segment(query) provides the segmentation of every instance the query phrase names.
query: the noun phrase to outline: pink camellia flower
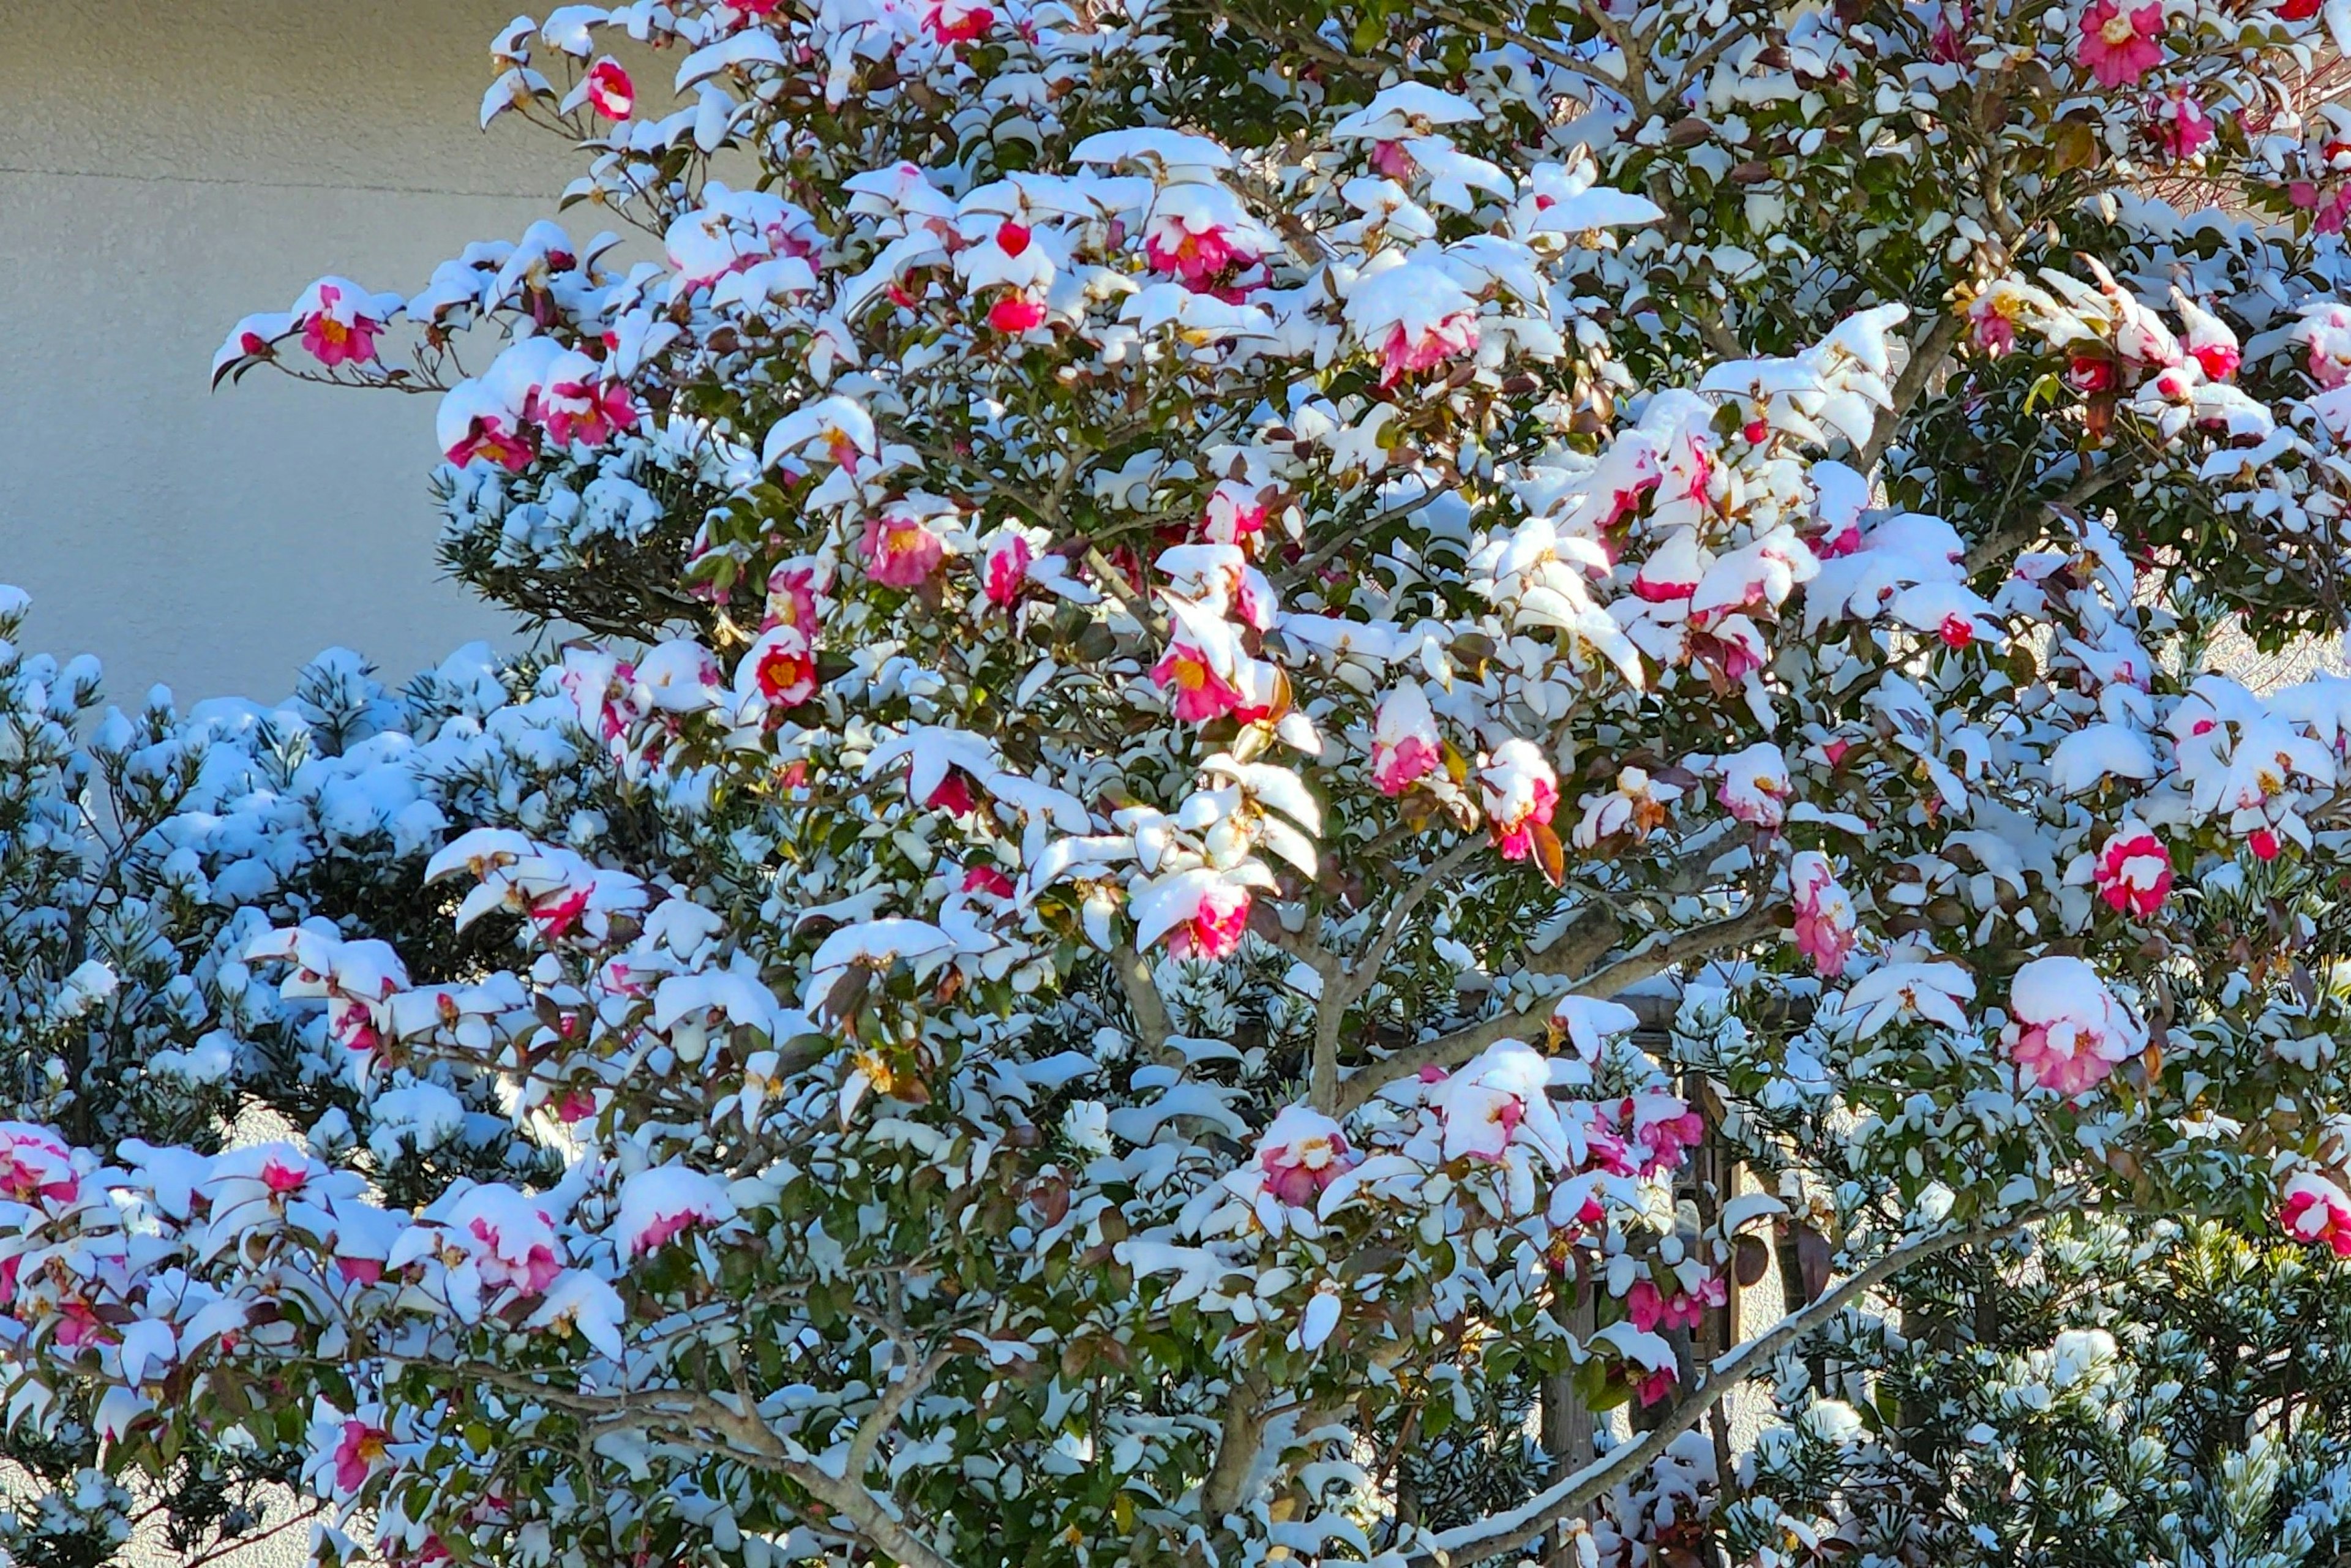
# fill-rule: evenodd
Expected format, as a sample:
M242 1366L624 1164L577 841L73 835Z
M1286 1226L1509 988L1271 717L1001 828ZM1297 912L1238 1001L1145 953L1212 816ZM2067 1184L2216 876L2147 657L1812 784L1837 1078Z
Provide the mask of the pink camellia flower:
M1016 530L1007 529L987 550L983 565L984 595L989 602L1004 608L1017 603L1026 590L1028 572L1035 556L1028 538Z
M1337 1177L1359 1162L1334 1120L1305 1105L1294 1103L1278 1114L1257 1144L1256 1163L1265 1191L1287 1207L1311 1208Z
M632 111L634 98L633 84L627 71L615 60L605 57L596 61L588 73L585 83L585 100L594 111L607 120L617 121L627 119Z
M961 816L972 810L977 802L977 789L974 780L964 770L949 766L924 802L925 808L946 811L950 815Z
M1401 321L1392 328L1383 346L1383 387L1391 386L1405 374L1426 371L1452 359L1473 353L1479 346L1479 337L1475 312L1460 310L1416 333Z
M1646 1408L1671 1396L1678 1384L1677 1368L1668 1364L1645 1375L1635 1383L1635 1392L1639 1404Z
M517 474L529 465L535 449L524 432L498 414L477 414L469 421L461 438L444 448L449 462L462 466L478 457Z
M1370 164L1375 172L1399 182L1408 182L1418 171L1418 165L1405 147L1396 141L1380 141L1375 142L1369 158Z
M304 347L320 364L331 368L344 363L369 363L377 358L375 340L385 324L359 310L355 305L346 307L347 290L337 283L322 282L316 287L317 305L301 317Z
M2210 116L2195 98L2177 89L2158 99L2148 109L2148 129L2158 146L2174 162L2185 162L2197 156L2214 138L2215 131Z
M2082 15L2076 57L2104 88L2114 89L2135 82L2162 62L2161 40L2165 28L2163 7L2159 3L2127 10L2115 0L2094 0Z
M572 1088L565 1091L557 1103L556 1113L559 1120L569 1127L594 1117L597 1110L596 1097L591 1092L579 1088Z
M541 1294L561 1270L552 1218L512 1187L486 1184L467 1190L452 1209L450 1222L460 1242L484 1285L492 1290L510 1288L529 1295ZM397 1250L393 1261L402 1260Z
M1426 1103L1438 1114L1444 1132L1442 1158L1499 1163L1515 1142L1541 1154L1556 1172L1572 1170L1571 1143L1557 1106L1550 1097L1550 1063L1546 1058L1520 1041L1503 1040L1426 1090Z
M2001 300L1988 295L1977 298L1970 305L1968 316L1971 335L1977 345L1993 358L2001 357L2013 350L2016 340L2016 324L2014 319L2001 308Z
M1620 1119L1631 1128L1633 1142L1646 1151L1639 1168L1642 1175L1655 1175L1679 1168L1686 1150L1702 1141L1706 1132L1703 1118L1677 1096L1656 1092L1645 1092L1625 1100Z
M1165 942L1170 956L1177 959L1218 960L1237 951L1246 929L1253 897L1246 887L1217 881L1204 891L1191 917L1171 927Z
M1808 850L1793 856L1790 867L1790 885L1794 912L1793 937L1798 949L1823 977L1839 977L1857 940L1855 915L1850 899L1838 882L1828 856Z
M2082 354L2073 357L2069 362L2065 379L2075 391L2086 394L2094 394L2113 390L2116 381L2116 367L2112 360L2101 355Z
M333 1457L334 1481L339 1490L348 1494L356 1492L364 1483L374 1468L385 1460L389 1434L386 1429L354 1417L344 1422Z
M2133 831L2129 826L2109 838L2095 864L2096 885L2101 895L2113 909L2146 918L2154 915L2163 903L2173 882L2173 868L2161 841L2143 829Z
M1190 644L1177 641L1151 673L1152 681L1164 691L1173 688L1176 717L1188 723L1205 724L1237 709L1241 702L1240 694L1210 665L1206 655Z
M1938 637L1947 646L1955 651L1964 650L1975 640L1976 632L1973 622L1966 616L1954 612L1945 615L1937 629Z
M2281 851L2282 845L2278 835L2271 829L2264 827L2253 831L2247 838L2248 845L2257 859L2266 862L2276 859Z
M939 568L945 554L944 541L918 518L893 513L866 519L862 545L871 580L889 587L912 588L928 580Z
M1667 1330L1698 1327L1708 1308L1722 1306L1727 1301L1727 1284L1722 1275L1710 1276L1697 1291L1665 1293L1647 1277L1636 1281L1625 1297L1628 1316L1640 1332L1654 1332L1661 1325Z
M106 1343L112 1336L89 1302L78 1297L68 1297L60 1301L57 1310L60 1320L56 1333L56 1343L64 1349L76 1349L85 1344Z
M272 1195L282 1196L300 1190L309 1180L310 1171L304 1166L288 1163L274 1157L265 1161L261 1174L264 1184Z
M925 9L924 26L942 47L973 41L985 36L995 24L995 13L989 6L967 0L934 0Z
M627 388L618 382L558 381L545 387L533 409L550 438L561 445L578 442L591 445L602 444L618 432L633 428L638 418L634 402Z
M1504 860L1527 860L1534 853L1534 829L1550 824L1558 800L1557 774L1537 746L1524 738L1513 738L1497 748L1479 775L1492 841Z
M1000 898L1010 898L1015 895L1016 886L1011 877L996 866L982 863L974 865L966 871L961 885L965 893L983 893Z
M1197 215L1164 206L1154 214L1144 232L1144 257L1153 269L1173 276L1194 289L1206 289L1217 284L1231 272L1255 265L1259 254L1239 241L1222 225L1207 220L1193 225Z
M1425 693L1416 682L1405 682L1391 691L1382 703L1375 716L1371 758L1374 782L1384 795L1399 796L1437 768L1441 758L1441 738Z
M2278 1218L2290 1237L2306 1243L2324 1243L2340 1258L2351 1259L2351 1199L2336 1183L2312 1173L2299 1173L2288 1181Z
M20 1203L29 1203L37 1197L63 1203L71 1203L78 1195L78 1178L73 1171L71 1155L66 1145L47 1130L26 1123L0 1123L0 1195Z
M725 1186L705 1173L673 1164L639 1171L622 1182L614 1229L624 1256L632 1258L658 1249L694 1226L720 1224L734 1218L737 1211Z
M1228 480L1219 484L1207 501L1201 524L1201 535L1205 542L1242 546L1261 533L1266 521L1266 508L1257 491L1238 481Z
M1008 294L998 299L991 307L987 317L989 326L995 330L1009 335L1019 335L1039 327L1045 319L1045 307L1040 303L1018 294Z
M817 688L815 657L807 635L797 625L778 624L763 632L738 667L737 684L739 694L756 693L775 714L795 707L808 700Z
M2116 1065L2145 1049L2144 1030L2112 995L2088 962L2068 956L2052 956L2031 961L2018 970L2011 984L2010 1020L2001 1038L2011 1057L2035 1084L2076 1098L2103 1081Z
M1782 752L1774 743L1761 742L1718 761L1722 777L1716 799L1737 821L1757 827L1774 831L1785 822L1785 800L1792 789L1790 770Z
M820 612L816 589L816 568L796 560L778 564L769 576L763 632L788 625L802 633L804 639L812 642L817 633Z
M335 1258L336 1268L347 1281L364 1286L376 1284L382 1279L385 1262L381 1259L340 1255Z
M2209 380L2218 382L2232 379L2241 360L2241 347L2232 329L2175 287L2172 297L2186 330L2187 352Z

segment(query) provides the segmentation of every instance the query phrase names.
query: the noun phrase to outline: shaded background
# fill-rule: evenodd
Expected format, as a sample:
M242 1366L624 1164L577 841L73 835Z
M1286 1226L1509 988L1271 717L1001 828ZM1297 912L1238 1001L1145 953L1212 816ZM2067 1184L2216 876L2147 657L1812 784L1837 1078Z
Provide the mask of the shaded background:
M558 139L509 118L477 130L490 37L516 13L516 0L0 0L0 580L33 593L32 648L101 656L110 700L131 706L159 681L185 702L225 694L281 698L300 663L329 644L357 648L395 683L471 637L514 643L510 620L438 575L431 498L433 398L310 387L258 371L238 387L207 392L208 361L232 324L248 311L283 308L316 276L343 272L370 287L412 292L470 239L517 236L583 165ZM582 210L569 223L581 242L599 225Z

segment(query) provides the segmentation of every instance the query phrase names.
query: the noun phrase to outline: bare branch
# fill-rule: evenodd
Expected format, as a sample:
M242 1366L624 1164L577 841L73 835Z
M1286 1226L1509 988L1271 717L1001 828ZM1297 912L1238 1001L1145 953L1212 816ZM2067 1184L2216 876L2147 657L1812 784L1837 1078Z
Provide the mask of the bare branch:
M1912 1264L1956 1248L1986 1243L2013 1234L2031 1220L2022 1217L2002 1227L1943 1232L1921 1238L1897 1248L1854 1273L1810 1304L1710 1364L1703 1381L1651 1432L1552 1484L1516 1509L1429 1537L1408 1562L1444 1563L1491 1556L1583 1510L1660 1456L1675 1439L1696 1424L1731 1390L1786 1347L1825 1325L1860 1296Z

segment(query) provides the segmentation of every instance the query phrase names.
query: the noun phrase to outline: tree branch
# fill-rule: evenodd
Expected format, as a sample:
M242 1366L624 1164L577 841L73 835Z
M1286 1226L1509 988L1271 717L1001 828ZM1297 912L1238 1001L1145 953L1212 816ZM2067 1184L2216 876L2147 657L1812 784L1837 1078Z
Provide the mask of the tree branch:
M1408 1562L1443 1564L1491 1556L1570 1516L1577 1514L1652 1461L1734 1388L1782 1349L1823 1327L1863 1294L1913 1263L1959 1247L1987 1243L2015 1233L2031 1220L2022 1216L2005 1226L1947 1232L1913 1240L1859 1270L1801 1311L1790 1314L1772 1328L1710 1364L1704 1380L1653 1431L1554 1483L1513 1510L1429 1537Z
M1938 319L1912 350L1911 355L1891 390L1893 407L1882 411L1869 438L1853 465L1866 476L1874 471L1901 423L1924 392L1936 372L1944 365L1965 327L1964 316L1938 303Z
M1624 988L1690 960L1742 944L1778 929L1776 914L1759 908L1712 924L1687 930L1611 962L1540 1004L1496 1015L1357 1070L1342 1083L1333 1114L1343 1116L1370 1101L1383 1086L1429 1066L1449 1069L1459 1066L1490 1045L1521 1032L1528 1024L1547 1017L1566 996L1612 997Z

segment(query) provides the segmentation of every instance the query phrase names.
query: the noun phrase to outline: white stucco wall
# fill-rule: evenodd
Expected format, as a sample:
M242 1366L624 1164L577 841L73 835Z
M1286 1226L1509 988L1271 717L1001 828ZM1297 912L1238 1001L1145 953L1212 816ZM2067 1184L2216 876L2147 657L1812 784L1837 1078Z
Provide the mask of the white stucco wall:
M400 678L469 637L506 635L507 621L437 575L429 498L431 399L309 387L263 373L214 395L205 390L209 357L234 320L250 310L287 308L301 286L328 271L411 291L467 239L511 235L544 214L575 167L568 149L517 121L476 129L490 35L516 11L516 0L0 0L0 578L35 594L34 646L102 656L114 698L130 703L160 680L185 699L229 693L281 697L300 662L329 643L354 646Z

